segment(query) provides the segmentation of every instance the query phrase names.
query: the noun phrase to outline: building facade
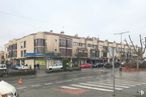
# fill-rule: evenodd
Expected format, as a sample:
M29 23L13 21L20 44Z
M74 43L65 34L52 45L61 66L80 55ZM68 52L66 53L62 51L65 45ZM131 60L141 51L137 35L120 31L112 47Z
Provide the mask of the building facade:
M5 60L4 57L4 51L0 51L0 64L3 64Z
M40 32L31 34L18 39L14 39L8 42L5 46L5 55L6 59L9 63L10 64L26 64L31 67L29 68L34 68L35 63L36 64L40 64L42 69L44 69L49 65L53 64L57 61L61 61L64 59L70 59L73 64L90 63L94 64L95 63L102 60L102 61L106 62L111 60L112 56L112 51L114 51L114 57L115 55L116 59L120 59L124 60L131 58L133 51L133 49L128 50L130 49L124 44L121 45L121 44L114 42L110 42L107 40L103 41L98 38L94 37L90 38L91 37L84 38L86 37L80 37L77 35L74 36L66 35L62 31L60 34L54 33L52 31L48 32Z

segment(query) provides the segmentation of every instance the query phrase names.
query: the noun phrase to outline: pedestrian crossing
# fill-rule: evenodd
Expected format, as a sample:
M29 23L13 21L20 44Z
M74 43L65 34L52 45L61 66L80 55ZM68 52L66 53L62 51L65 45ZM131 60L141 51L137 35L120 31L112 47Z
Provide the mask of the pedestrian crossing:
M109 92L113 92L113 85L112 80L108 79L110 80L95 81L82 82L74 84L70 84L66 86L58 86L62 89L75 89L73 90L82 89L93 90L102 91ZM116 79L115 82L116 80L115 89L115 90L120 91L124 90L125 89L131 88L139 85L146 84L146 83L138 82L133 81L125 80Z

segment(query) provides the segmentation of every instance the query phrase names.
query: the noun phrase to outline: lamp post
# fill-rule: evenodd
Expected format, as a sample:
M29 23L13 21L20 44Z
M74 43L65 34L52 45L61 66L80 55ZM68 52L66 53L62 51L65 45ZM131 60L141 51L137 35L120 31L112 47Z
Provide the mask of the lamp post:
M115 96L115 70L114 59L115 61L114 56L114 48L112 48L112 67L113 71L112 69L113 73L113 97Z
M130 33L130 31L124 31L126 32L114 33L114 35L120 35L121 37L120 42L121 40L121 54L122 52L122 42L123 34Z

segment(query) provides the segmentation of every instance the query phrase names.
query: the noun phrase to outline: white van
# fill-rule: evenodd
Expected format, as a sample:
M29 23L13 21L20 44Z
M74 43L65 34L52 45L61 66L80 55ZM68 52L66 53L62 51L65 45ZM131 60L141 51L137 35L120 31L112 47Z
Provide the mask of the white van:
M2 80L1 82L0 80L0 97L18 97L18 95L15 87L8 83Z

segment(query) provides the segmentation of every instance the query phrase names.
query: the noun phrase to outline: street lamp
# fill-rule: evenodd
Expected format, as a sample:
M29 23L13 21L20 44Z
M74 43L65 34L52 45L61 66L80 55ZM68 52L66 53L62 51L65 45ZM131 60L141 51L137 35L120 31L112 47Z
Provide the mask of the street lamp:
M122 40L123 42L122 37L123 39L123 34L130 33L130 31L124 31L126 32L114 33L114 35L120 35L121 37L121 54L122 52Z
M121 52L122 50L122 42L123 34L130 33L130 31L124 31L126 32L114 33L114 35L120 35L121 37Z
M115 61L114 52L114 48L112 48L112 67L113 75L112 73L113 77L113 97L115 96L115 70L114 59Z
M112 50L112 64L113 78L113 97L115 96L115 65L114 64L115 58L114 47ZM121 35L121 53L122 51L122 35L128 33L130 33L130 31L125 31L127 32L115 33L113 34L116 35Z

